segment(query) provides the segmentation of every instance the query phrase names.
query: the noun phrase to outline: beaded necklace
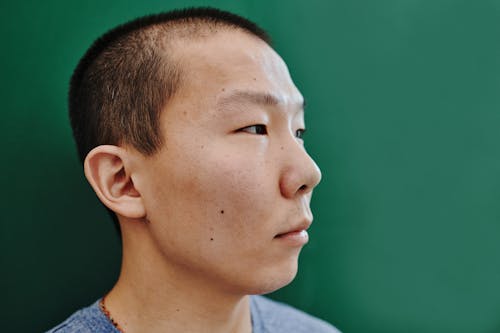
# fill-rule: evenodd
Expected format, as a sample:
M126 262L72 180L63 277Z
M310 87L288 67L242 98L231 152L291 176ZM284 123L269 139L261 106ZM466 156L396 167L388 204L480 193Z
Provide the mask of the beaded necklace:
M124 331L121 327L112 317L109 311L105 306L105 299L107 295L100 300L99 305L100 310L104 313L107 318L120 333L124 333Z

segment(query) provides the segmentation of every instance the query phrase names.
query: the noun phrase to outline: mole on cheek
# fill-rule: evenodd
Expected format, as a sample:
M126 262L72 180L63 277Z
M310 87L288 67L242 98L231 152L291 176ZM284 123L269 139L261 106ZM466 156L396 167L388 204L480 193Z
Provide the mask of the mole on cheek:
M220 214L224 214L224 210L222 210L221 209Z
M210 238L210 241L213 241L214 239L215 238Z

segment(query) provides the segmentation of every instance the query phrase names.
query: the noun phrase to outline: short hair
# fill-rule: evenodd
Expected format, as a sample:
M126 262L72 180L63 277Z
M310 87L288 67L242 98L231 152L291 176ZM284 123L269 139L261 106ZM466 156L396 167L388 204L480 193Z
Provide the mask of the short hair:
M105 144L118 145L123 144L130 145L145 155L152 155L161 147L164 139L160 130L159 119L161 111L175 93L184 79L181 66L172 59L173 49L168 49L168 42L180 38L194 38L204 36L222 29L235 29L244 31L259 38L271 46L271 39L265 31L254 23L240 16L210 7L200 7L177 10L141 17L116 27L95 40L79 62L70 80L69 99L69 117L80 160L83 163L88 153L95 147ZM108 209L117 229L120 229L116 214Z
M182 68L173 60L166 44L171 40L181 37L193 38L221 28L233 28L248 32L271 45L270 39L266 32L254 23L240 16L213 8L203 7L183 9L142 17L119 26L109 31L96 40L81 59L71 78L69 94L69 116L80 159L83 163L86 156L94 147L104 144L128 144L147 156L159 149L163 141L159 126L160 112L179 87L182 79Z

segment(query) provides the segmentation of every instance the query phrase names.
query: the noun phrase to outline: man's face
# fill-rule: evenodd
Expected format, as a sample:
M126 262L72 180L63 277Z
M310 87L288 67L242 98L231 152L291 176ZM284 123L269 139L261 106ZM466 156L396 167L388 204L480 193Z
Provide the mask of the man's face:
M304 128L303 98L293 83L284 62L267 44L242 31L222 31L206 38L190 42L180 41L175 49L175 57L181 61L184 81L178 92L161 113L161 129L166 141L161 150L152 157L145 157L134 183L140 192L146 207L150 235L168 267L202 276L216 286L233 293L250 294L270 292L289 283L296 274L298 256L302 247L307 241L307 234L299 231L308 227L313 218L309 206L313 187L317 185L321 177L319 169L306 152L299 136Z

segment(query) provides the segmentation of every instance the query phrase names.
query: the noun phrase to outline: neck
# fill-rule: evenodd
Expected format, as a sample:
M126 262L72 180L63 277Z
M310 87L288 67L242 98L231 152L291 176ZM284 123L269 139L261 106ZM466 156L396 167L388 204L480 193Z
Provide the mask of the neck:
M170 265L154 246L152 242L137 236L145 230L135 230L134 239L123 237L123 248L122 269L118 281L106 298L106 307L110 314L125 333L144 332L210 332L233 333L248 333L252 332L250 313L249 297L245 295L237 295L226 292L210 285L210 281L206 281L198 274L194 274L188 270ZM138 225L132 228L143 228Z

